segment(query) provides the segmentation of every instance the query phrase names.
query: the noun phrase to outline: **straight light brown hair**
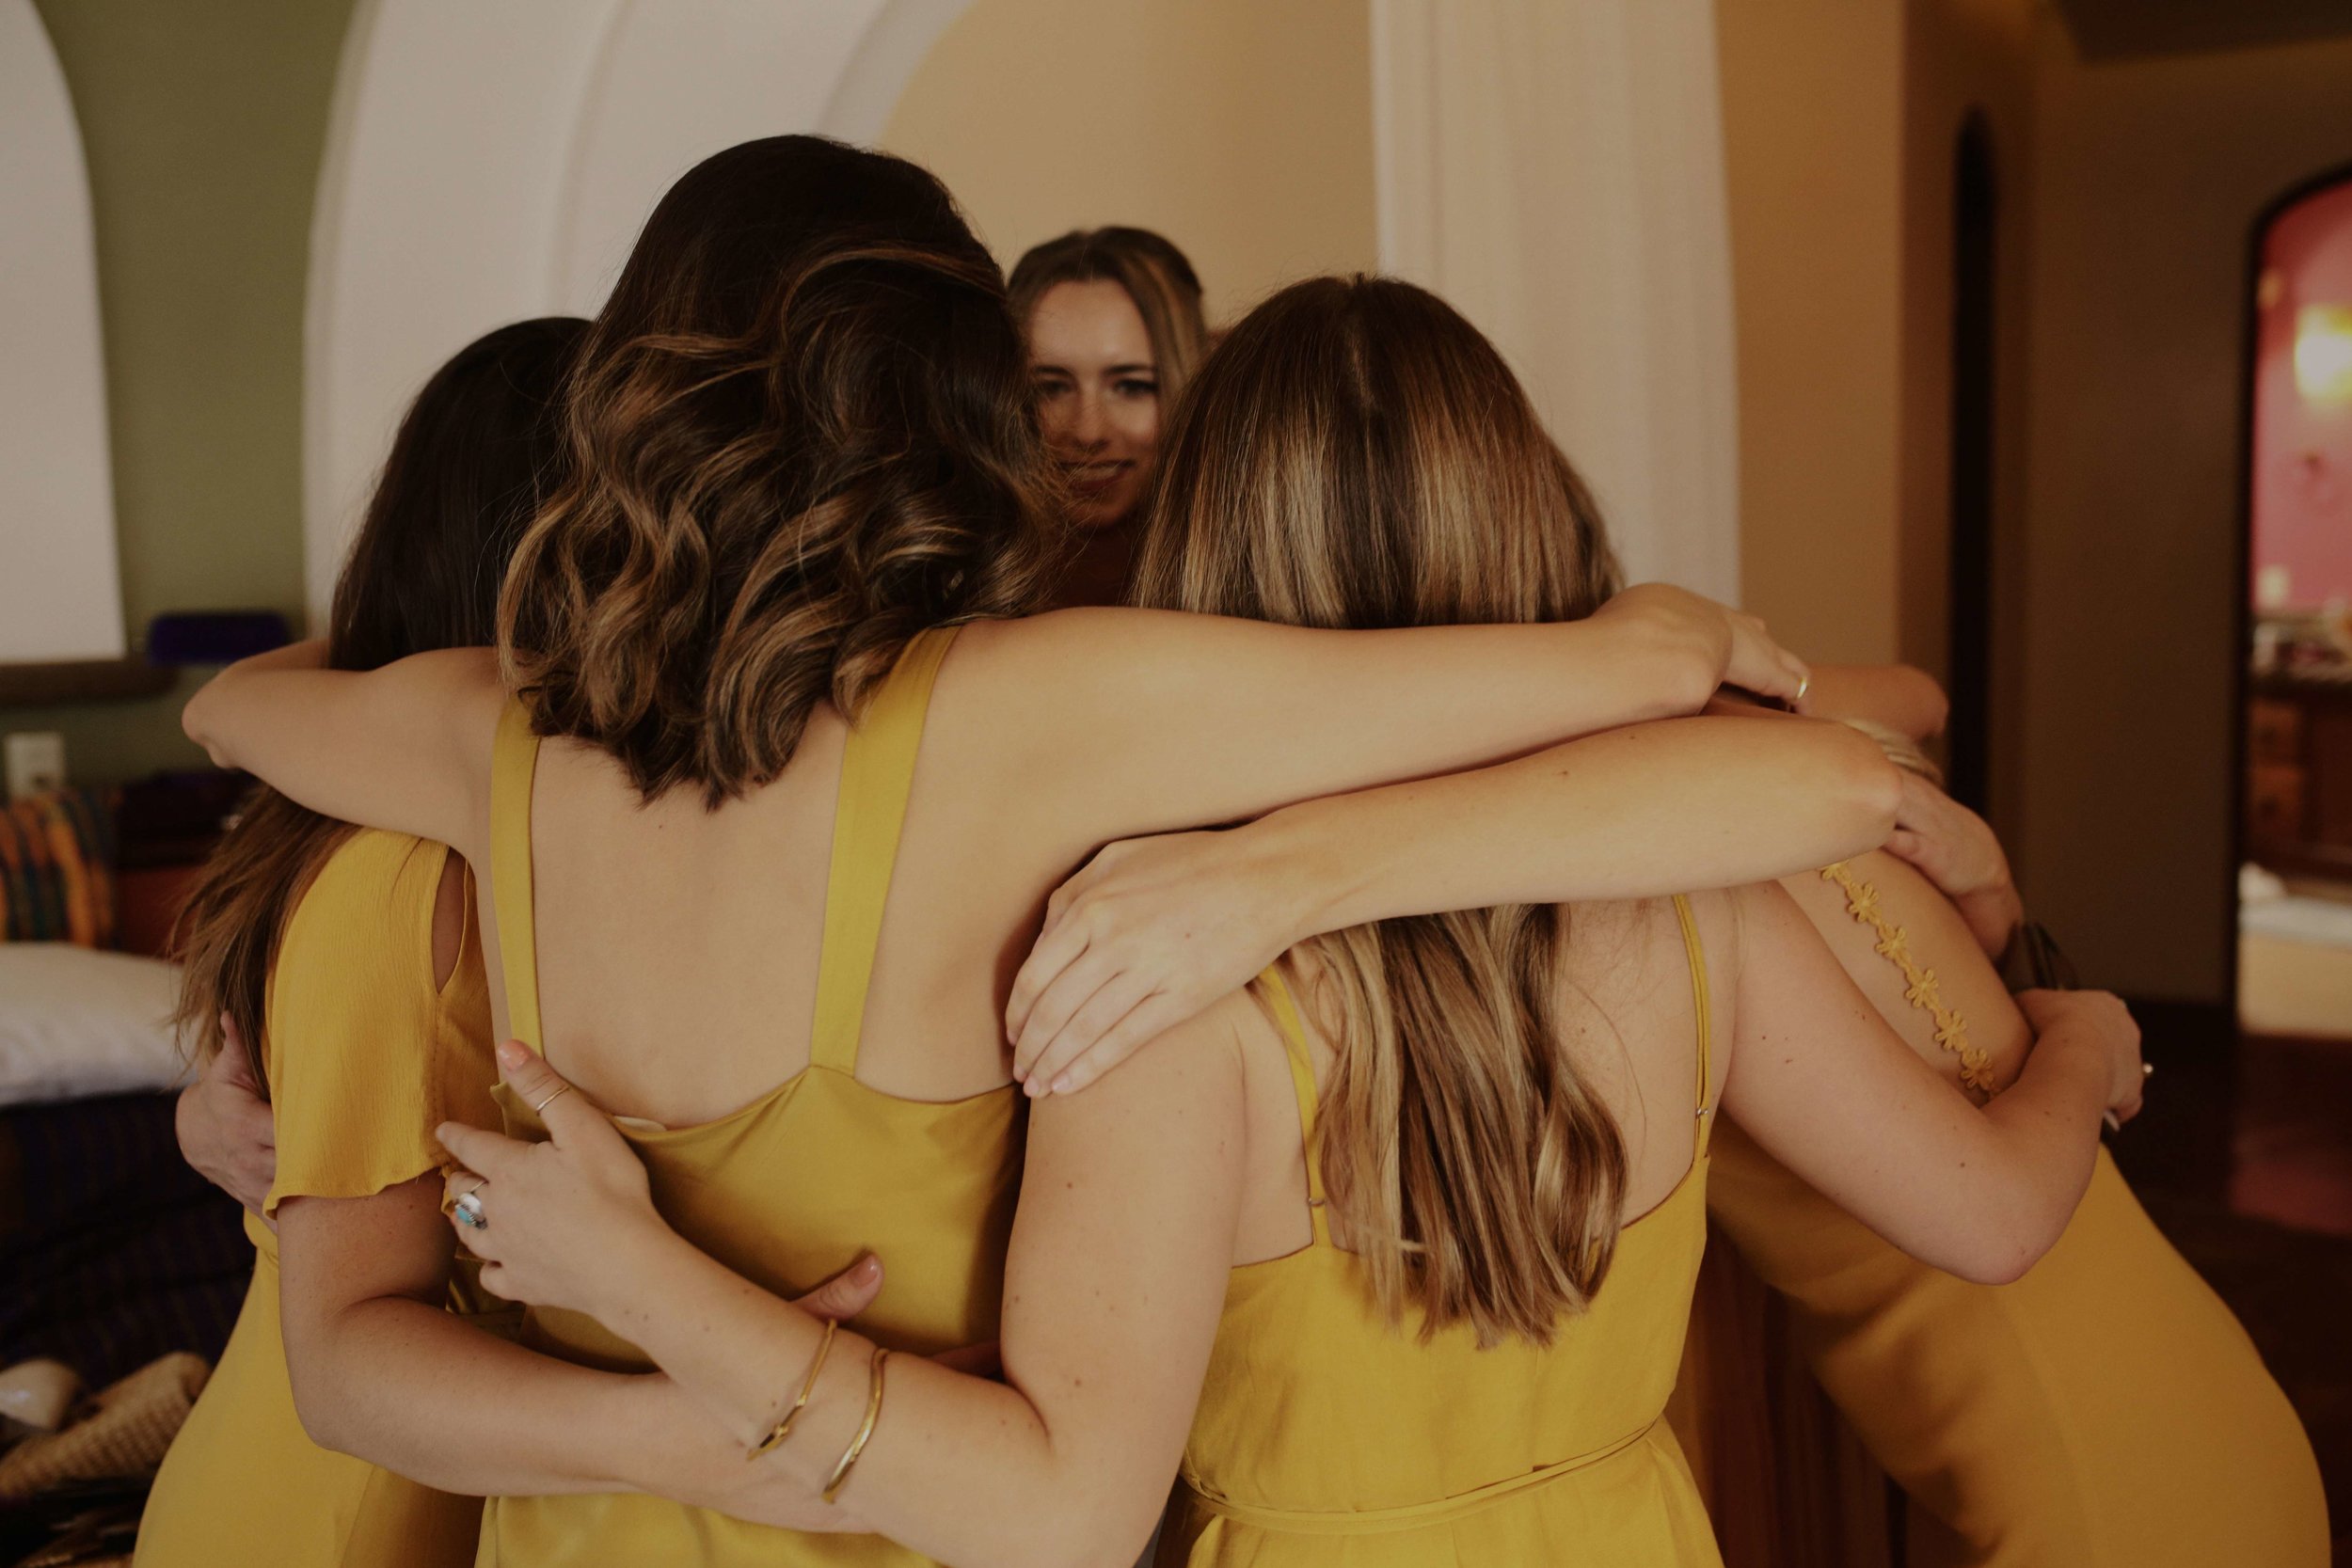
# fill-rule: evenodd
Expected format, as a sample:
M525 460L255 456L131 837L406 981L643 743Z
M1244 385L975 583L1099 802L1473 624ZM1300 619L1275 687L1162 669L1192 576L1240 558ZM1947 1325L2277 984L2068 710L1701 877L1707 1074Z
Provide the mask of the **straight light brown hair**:
M1064 282L1111 281L1119 285L1137 309L1152 349L1162 408L1172 407L1208 352L1209 336L1204 318L1201 287L1189 261L1178 247L1157 232L1137 228L1114 226L1071 232L1030 248L1016 263L1008 285L1012 310L1025 334L1043 295Z
M329 617L326 664L338 670L372 670L418 652L491 643L499 585L508 559L551 481L560 455L556 406L564 376L587 324L577 317L526 321L492 331L457 354L429 379L405 416L335 590ZM174 944L183 967L176 1021L198 1059L209 1060L224 1043L219 1019L228 1014L246 1046L257 1083L262 1083L267 989L287 921L313 876L354 829L307 810L268 786L258 786L206 865L176 926Z
M1282 290L1235 325L1203 365L1165 439L1136 602L1335 629L1568 620L1590 614L1616 587L1616 571L1594 502L1495 349L1435 295L1397 280L1319 278ZM1315 1128L1332 1220L1392 1322L1416 1307L1425 1333L1465 1323L1484 1344L1510 1336L1549 1344L1563 1316L1581 1310L1607 1273L1619 1228L1628 1162L1618 1128L1563 1042L1555 1001L1567 923L1556 906L1518 906L1379 922L1314 939L1304 953L1339 1050Z
M645 798L690 786L713 806L775 779L791 758L815 705L829 699L853 720L912 638L928 627L1026 610L1040 598L1062 546L1043 451L1029 405L1025 355L997 269L937 180L910 162L800 135L747 142L711 156L680 178L655 208L589 337L568 404L569 480L522 540L499 611L504 670L539 732L587 741L615 758Z

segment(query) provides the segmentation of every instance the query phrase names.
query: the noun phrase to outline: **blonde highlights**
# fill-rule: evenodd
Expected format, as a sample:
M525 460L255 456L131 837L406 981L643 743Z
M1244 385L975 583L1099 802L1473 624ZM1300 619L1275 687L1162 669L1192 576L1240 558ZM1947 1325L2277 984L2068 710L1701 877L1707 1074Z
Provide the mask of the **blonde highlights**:
M1316 278L1280 292L1234 326L1201 368L1166 438L1136 597L1142 604L1331 628L1562 620L1589 615L1616 587L1616 572L1594 502L1491 343L1436 296L1400 281ZM1394 1319L1416 1307L1425 1331L1464 1323L1486 1344L1510 1335L1544 1344L1597 1290L1613 1254L1628 1171L1620 1130L1564 1044L1556 996L1568 921L1556 906L1513 906L1376 923L1312 940L1295 955L1309 1006L1339 1048L1317 1119L1318 1148L1335 1230L1359 1257L1375 1297Z

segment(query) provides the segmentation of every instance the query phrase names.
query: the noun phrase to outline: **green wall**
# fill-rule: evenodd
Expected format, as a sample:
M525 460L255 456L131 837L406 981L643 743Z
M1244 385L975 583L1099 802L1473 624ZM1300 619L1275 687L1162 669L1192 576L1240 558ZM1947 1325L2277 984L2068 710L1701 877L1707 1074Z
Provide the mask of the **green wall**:
M352 0L36 0L75 101L90 176L105 351L119 541L127 623L135 640L158 610L270 607L299 619L303 599L301 525L301 384L309 231L333 84ZM74 780L101 784L204 760L178 731L178 711L200 672L171 695L135 702L0 709L0 730L62 730Z

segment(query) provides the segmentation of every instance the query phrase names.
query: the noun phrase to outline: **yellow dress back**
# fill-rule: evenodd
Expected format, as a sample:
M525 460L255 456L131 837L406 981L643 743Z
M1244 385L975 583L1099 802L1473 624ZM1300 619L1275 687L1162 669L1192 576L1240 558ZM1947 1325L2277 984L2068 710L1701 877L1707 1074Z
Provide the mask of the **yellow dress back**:
M945 1104L899 1100L862 1085L855 1076L865 1003L931 685L955 632L941 628L916 637L848 738L841 768L809 1066L747 1106L712 1123L669 1130L624 1119L620 1126L648 1168L655 1203L677 1232L748 1278L785 1296L807 1291L871 1249L886 1261L883 1288L857 1327L889 1348L930 1354L994 1338L1019 1164L1018 1090L1009 1086ZM901 1564L926 1560L877 1536L810 1535L756 1526L652 1497L599 1495L492 1499L485 1512L480 1562L516 1568L723 1565ZM511 1024L517 1038L542 1049L532 910L530 807L538 741L518 705L510 706L498 736L493 786L493 884ZM579 1313L530 1308L522 1341L579 1364L640 1370L651 1365L636 1348ZM544 1136L538 1118L501 1087L498 1096L514 1136Z
M1414 1318L1391 1326L1363 1286L1356 1259L1331 1242L1314 1142L1315 1086L1304 1032L1287 988L1272 971L1260 982L1289 1051L1306 1150L1313 1241L1293 1255L1235 1268L1158 1558L1161 1566L1406 1568L1585 1563L1620 1568L1720 1562L1702 1503L1662 1414L1675 1384L1691 1295L1704 1245L1708 1172L1708 995L1702 952L1687 903L1677 897L1697 1009L1696 1130L1691 1169L1665 1201L1623 1230L1612 1266L1593 1303L1543 1350L1515 1339L1483 1350L1460 1324L1423 1338Z
M447 847L391 833L358 832L330 855L289 918L270 980L262 1053L271 1100L278 1166L267 1208L292 1197L364 1197L439 1169L445 1157L431 1130L445 1119L495 1128L491 1019L480 948L470 930L448 985L436 987L432 942L436 896ZM280 1330L278 1237L251 1215L245 1224L256 1249L256 1273L227 1349L162 1467L141 1522L137 1568L460 1568L473 1558L481 1500L448 1496L310 1442L294 1411ZM461 1270L452 1305L478 1313L490 1305Z

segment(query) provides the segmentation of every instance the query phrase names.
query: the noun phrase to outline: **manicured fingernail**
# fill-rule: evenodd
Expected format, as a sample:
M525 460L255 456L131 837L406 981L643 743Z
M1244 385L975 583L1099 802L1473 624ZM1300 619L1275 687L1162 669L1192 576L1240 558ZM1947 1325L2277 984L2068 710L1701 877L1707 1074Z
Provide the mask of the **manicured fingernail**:
M879 1257L869 1254L858 1261L852 1271L855 1278L862 1283L877 1278L882 1271Z
M1070 1074L1064 1073L1057 1076L1052 1084L1050 1093L1068 1093L1073 1092L1074 1085Z
M1049 1091L1047 1086L1033 1076L1024 1080L1021 1086L1025 1095L1032 1099L1038 1098Z
M528 1050L518 1041L510 1039L502 1042L498 1046L496 1054L501 1064L507 1069L519 1068L527 1062L529 1057Z

